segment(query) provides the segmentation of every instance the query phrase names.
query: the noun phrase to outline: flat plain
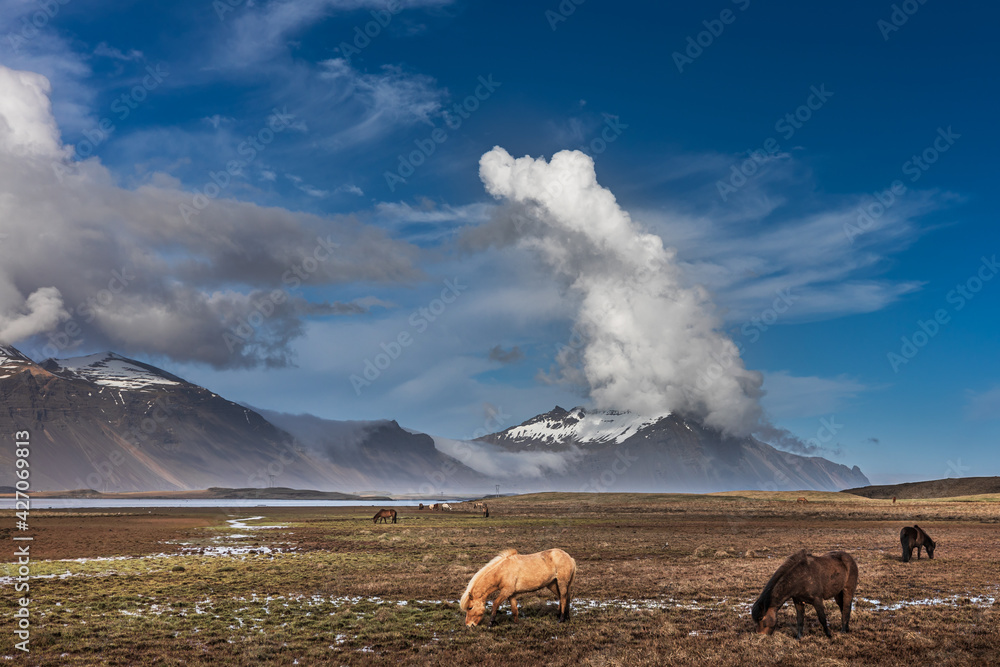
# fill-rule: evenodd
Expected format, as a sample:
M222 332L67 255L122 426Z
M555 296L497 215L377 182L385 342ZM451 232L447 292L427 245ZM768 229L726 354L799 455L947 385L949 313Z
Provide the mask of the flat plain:
M436 512L400 507L398 524L372 524L375 508L238 508L32 511L30 652L14 650L14 557L8 554L0 582L0 657L31 665L260 665L392 664L712 665L996 664L1000 649L1000 496L926 500L875 500L843 494L746 492L708 495L634 494L547 494L489 499L490 519L470 511ZM786 603L772 637L754 635L748 609L783 558L802 547L816 554L838 548L853 554L861 571L849 635L840 633L840 613L832 600L826 603L834 639L824 637L813 610L807 607L804 640L795 640L794 609ZM466 629L457 601L474 572L505 546L527 553L559 546L578 561L570 622L558 624L556 601L548 592L521 596L522 619L514 624L504 605L493 628ZM901 563L898 530L916 522L938 542L935 558ZM5 512L0 538L13 555L13 512Z

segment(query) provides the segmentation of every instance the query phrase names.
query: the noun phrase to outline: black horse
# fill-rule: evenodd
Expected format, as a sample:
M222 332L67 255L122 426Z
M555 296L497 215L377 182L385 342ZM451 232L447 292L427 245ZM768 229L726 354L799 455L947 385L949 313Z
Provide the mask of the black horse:
M926 532L918 526L903 527L900 532L900 538L902 549L902 561L907 562L911 561L913 548L916 547L919 561L922 548L926 549L928 558L933 559L934 555L935 543Z

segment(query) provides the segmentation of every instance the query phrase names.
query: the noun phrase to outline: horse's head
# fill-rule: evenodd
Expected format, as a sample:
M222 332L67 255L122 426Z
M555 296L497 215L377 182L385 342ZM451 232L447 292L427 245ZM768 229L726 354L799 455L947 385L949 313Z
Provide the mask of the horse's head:
M468 605L467 614L465 623L467 627L474 627L480 624L485 614L485 600L480 600L476 601L470 601Z
M935 542L928 537L928 538L924 545L927 552L929 558L932 559L934 558L934 551L936 546Z
M760 617L754 619L756 623L756 629L758 634L771 635L774 631L776 624L776 616L777 610L775 607L771 607Z

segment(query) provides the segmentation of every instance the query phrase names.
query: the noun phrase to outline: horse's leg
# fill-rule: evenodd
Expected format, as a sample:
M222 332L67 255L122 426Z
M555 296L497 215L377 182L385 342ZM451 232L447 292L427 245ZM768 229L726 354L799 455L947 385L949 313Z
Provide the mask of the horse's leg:
M827 637L832 639L832 634L826 617L823 599L818 597L813 599L812 603L815 608L821 625Z
M793 600L796 611L797 639L801 640L804 628L804 609L805 605L804 601Z
M518 605L517 601L515 597L511 597L509 600L511 606L514 623L518 621Z
M559 604L559 613L558 618L561 623L564 617L564 600L557 581L554 581L548 585L548 589L556 596Z
M837 601L840 606L842 617L842 631L845 633L850 633L849 626L853 597L853 593L846 588L837 595Z
M513 595L513 590L509 590L501 589L494 600L493 605L490 622L488 627L493 625L499 607Z
M917 547L918 560L920 560L921 557L922 547L923 549L922 545L918 544Z
M571 598L570 594L571 580L561 586L561 591L560 604L562 613L561 618L562 621L569 621Z

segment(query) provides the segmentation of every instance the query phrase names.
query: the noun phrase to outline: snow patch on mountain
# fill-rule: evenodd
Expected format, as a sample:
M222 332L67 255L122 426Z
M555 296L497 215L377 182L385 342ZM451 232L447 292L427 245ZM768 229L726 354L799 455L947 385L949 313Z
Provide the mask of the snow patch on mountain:
M552 444L607 442L622 443L642 429L652 425L669 416L669 412L651 416L624 411L607 410L586 412L583 407L576 407L560 417L544 415L537 419L508 430L504 435L511 440L519 441L524 440L539 441Z
M11 346L0 345L0 379L5 379L25 370L28 370L35 365L30 359Z
M156 372L155 368L110 352L105 352L76 358L52 360L58 368L57 372L62 375L68 375L87 380L98 385L127 390L139 390L157 386L178 385L182 383L179 379L162 372Z

